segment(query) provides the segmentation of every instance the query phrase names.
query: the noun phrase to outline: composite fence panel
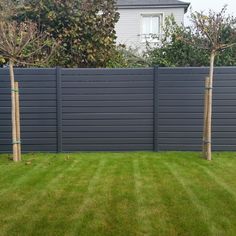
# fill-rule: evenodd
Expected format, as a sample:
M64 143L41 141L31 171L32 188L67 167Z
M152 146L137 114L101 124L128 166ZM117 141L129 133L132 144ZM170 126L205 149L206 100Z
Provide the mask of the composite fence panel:
M54 69L15 69L16 81L19 81L20 93L21 119L22 143L22 150L26 152L37 151L43 151L54 152L57 150L56 141L57 134L56 129L57 120L56 119L56 78ZM0 72L0 152L7 152L11 150L11 101L10 103L11 94L8 69L1 69Z
M158 125L159 123L158 144L160 150L186 150L190 151L195 150L201 150L201 145L203 125L204 85L204 81L208 72L208 68L159 68L159 102ZM217 68L215 71L213 95L213 150L236 150L236 68Z
M137 150L153 150L153 69L62 69L62 150L67 151L114 151Z

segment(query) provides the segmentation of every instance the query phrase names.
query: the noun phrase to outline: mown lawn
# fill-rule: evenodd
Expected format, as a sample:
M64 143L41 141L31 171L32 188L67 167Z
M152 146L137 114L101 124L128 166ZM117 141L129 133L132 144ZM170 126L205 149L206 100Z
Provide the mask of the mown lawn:
M154 153L145 152L141 153L92 153L70 154L31 154L23 156L24 160L21 164L14 164L8 160L8 155L0 155L0 236L33 236L42 235L46 236L75 235L103 236L152 235L158 236L165 235L197 235L202 236L217 235L221 236L236 235L236 153L214 153L214 161L210 162L200 159L200 153Z

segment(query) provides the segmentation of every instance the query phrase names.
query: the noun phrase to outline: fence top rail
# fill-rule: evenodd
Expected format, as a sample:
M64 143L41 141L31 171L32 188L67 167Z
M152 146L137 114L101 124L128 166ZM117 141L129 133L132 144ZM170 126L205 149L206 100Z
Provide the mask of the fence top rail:
M209 70L209 67L159 67L159 73L162 74L207 74ZM215 74L235 74L236 72L236 67L215 67Z
M61 68L61 74L64 75L108 75L106 74L113 75L149 75L153 73L153 67L146 68ZM210 67L159 67L159 74L187 74L189 73L194 74L207 74ZM56 75L56 68L15 68L14 70L16 75L28 75L32 74L45 75ZM215 67L215 74L236 74L236 66L230 66L228 67ZM9 75L9 68L0 68L0 75Z
M150 68L115 68L117 69L109 68L62 68L62 75L75 75L73 74L80 75L107 75L105 74L114 75L149 75L152 73L153 69L154 68L148 67Z
M33 74L44 75L55 75L56 73L56 72L55 68L16 68L14 69L15 75L29 75ZM9 68L0 68L0 75L8 75L9 73Z

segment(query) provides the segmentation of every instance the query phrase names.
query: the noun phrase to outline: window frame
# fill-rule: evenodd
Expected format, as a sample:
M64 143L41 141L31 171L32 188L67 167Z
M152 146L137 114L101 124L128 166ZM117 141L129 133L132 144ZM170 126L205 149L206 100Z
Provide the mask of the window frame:
M159 25L160 23L159 27L161 28L159 28L160 34L159 32L159 37L161 37L163 29L162 29L164 25L164 13L162 12L154 12L156 13L152 12L148 12L144 13L141 13L140 16L140 41L143 43L147 43L145 42L152 43L156 43L160 40L158 38L152 39L151 37L149 38L145 38L143 32L143 18L146 17L159 17Z

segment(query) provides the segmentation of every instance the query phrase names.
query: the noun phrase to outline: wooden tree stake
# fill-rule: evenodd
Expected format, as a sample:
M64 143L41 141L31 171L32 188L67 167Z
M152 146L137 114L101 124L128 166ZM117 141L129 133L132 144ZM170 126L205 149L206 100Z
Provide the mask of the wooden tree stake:
M11 89L11 105L12 103L11 109L12 121L11 119L12 125L12 136L13 154L13 161L17 162L18 161L17 154L17 143L16 120L16 100L15 95L16 97L15 88L15 83L14 72L13 63L10 59L9 64L10 73Z
M202 152L203 158L206 158L206 144L207 138L206 133L207 135L207 123L208 107L209 90L209 77L206 77L205 82L205 87L204 104L204 118L203 133L203 137Z
M18 82L15 82L15 91L16 91L15 95L16 111L16 129L17 145L17 160L20 161L21 161L21 138L20 121L20 110L19 93L19 87Z

